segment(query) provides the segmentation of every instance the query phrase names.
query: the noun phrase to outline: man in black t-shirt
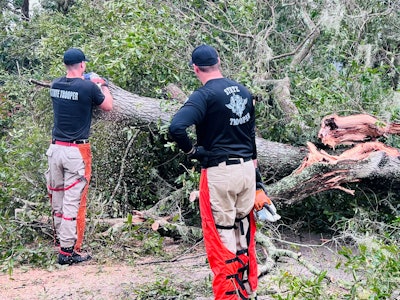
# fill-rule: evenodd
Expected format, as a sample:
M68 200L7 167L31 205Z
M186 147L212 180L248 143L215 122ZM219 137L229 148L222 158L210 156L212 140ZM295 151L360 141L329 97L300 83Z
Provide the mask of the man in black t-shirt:
M51 201L53 217L55 244L59 249L58 264L69 264L78 263L90 259L90 255L85 255L80 252L83 240L85 225L87 193L91 175L91 150L89 142L89 137L93 107L97 106L106 111L111 111L113 104L113 99L105 80L97 76L93 76L90 80L85 80L83 75L86 68L87 57L80 49L70 48L64 54L64 62L67 72L65 76L56 79L51 83L50 94L52 100L54 116L54 125L52 131L52 141L46 153L48 160L49 167L45 174L47 183L47 187Z
M173 118L169 130L170 134L180 147L190 158L199 160L202 168L200 182L200 208L204 240L210 266L214 274L213 291L216 299L248 299L255 296L257 285L257 265L255 253L255 221L253 211L255 196L255 172L257 154L255 140L255 113L252 95L247 88L233 80L223 77L220 68L220 59L215 49L207 45L201 45L193 50L191 64L196 75L203 86L194 91ZM196 126L197 143L193 145L186 131L192 125Z

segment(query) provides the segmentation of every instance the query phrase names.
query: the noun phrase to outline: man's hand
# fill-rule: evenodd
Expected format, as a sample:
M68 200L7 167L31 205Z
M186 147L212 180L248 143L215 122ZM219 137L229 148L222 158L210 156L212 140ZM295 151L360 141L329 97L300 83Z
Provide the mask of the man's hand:
M99 87L104 86L108 86L108 85L105 79L98 77L100 78L95 78L89 79L93 82L99 86Z
M256 211L260 211L262 209L266 206L271 205L272 203L271 199L269 198L263 189L257 189L256 192L256 197L254 205L254 209L255 207Z
M254 205L254 209L255 209L259 220L263 221L267 221L274 222L280 219L282 217L277 213L277 209L267 194L266 188L262 181L262 177L260 172L256 167L256 196Z
M264 221L275 222L282 218L281 217L277 212L277 210L275 206L271 200L267 195L264 190L260 189L256 189L256 197L255 201L254 208L256 211L257 216L260 221Z
M89 72L91 73L86 73L84 74L84 78L85 80L89 80L93 82L100 87L103 86L108 86L108 84L107 80L101 77L97 74L93 72Z
M200 161L204 159L204 158L208 156L208 151L205 150L203 146L195 146L187 153L186 153L188 158L191 159L195 159Z

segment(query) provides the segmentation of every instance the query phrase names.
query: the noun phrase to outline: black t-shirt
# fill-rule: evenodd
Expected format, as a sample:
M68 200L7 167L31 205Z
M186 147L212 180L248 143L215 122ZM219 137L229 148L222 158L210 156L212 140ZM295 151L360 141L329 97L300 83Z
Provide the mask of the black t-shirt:
M53 103L54 119L54 124L52 132L52 138L61 141L71 141L89 138L93 107L100 104L104 101L105 97L98 86L94 83L88 80L84 80L80 78L70 78L62 77L54 80L51 85L50 94Z
M228 156L233 157L252 157L254 160L257 156L255 140L255 114L252 95L246 87L234 81L227 78L219 78L210 80L203 86L193 92L183 106L176 114L171 122L170 133L181 149L185 152L190 151L192 144L187 134L186 129L194 124L196 127L197 145L202 146L211 153L209 159Z

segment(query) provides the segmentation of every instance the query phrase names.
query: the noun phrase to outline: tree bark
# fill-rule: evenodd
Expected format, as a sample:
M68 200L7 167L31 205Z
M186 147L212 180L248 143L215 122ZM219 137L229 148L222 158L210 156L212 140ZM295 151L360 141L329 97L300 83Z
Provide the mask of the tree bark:
M155 124L160 121L164 123L169 122L173 113L178 109L181 104L175 101L169 100L164 101L152 98L144 97L131 93L109 82L109 88L114 100L113 110L110 112L103 112L100 110L96 111L98 117L115 121L128 119L141 124Z
M270 199L290 205L296 203L309 196L318 194L324 191L335 189L354 195L355 191L349 187L343 186L353 183L359 183L359 187L367 189L375 188L376 192L383 190L389 190L396 191L400 190L400 154L398 150L377 142L375 143L360 144L359 146L344 152L338 156L332 156L323 151L317 150L313 144L309 143L309 154L304 160L302 165L294 172L290 175L268 186L268 190ZM364 153L363 148L368 148Z

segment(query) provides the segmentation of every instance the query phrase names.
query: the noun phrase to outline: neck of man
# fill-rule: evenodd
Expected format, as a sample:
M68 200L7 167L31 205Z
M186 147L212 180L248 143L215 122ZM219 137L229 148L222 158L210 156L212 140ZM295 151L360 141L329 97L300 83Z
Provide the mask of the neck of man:
M83 78L83 74L81 74L81 72L74 70L72 71L68 71L66 75L67 78Z
M69 78L83 78L83 74L85 70L85 66L82 61L81 63L73 64L75 65L66 66L66 77Z
M218 70L214 70L216 71L208 72L200 72L198 75L199 79L202 83L204 86L209 80L216 79L223 78L223 77L222 73Z

